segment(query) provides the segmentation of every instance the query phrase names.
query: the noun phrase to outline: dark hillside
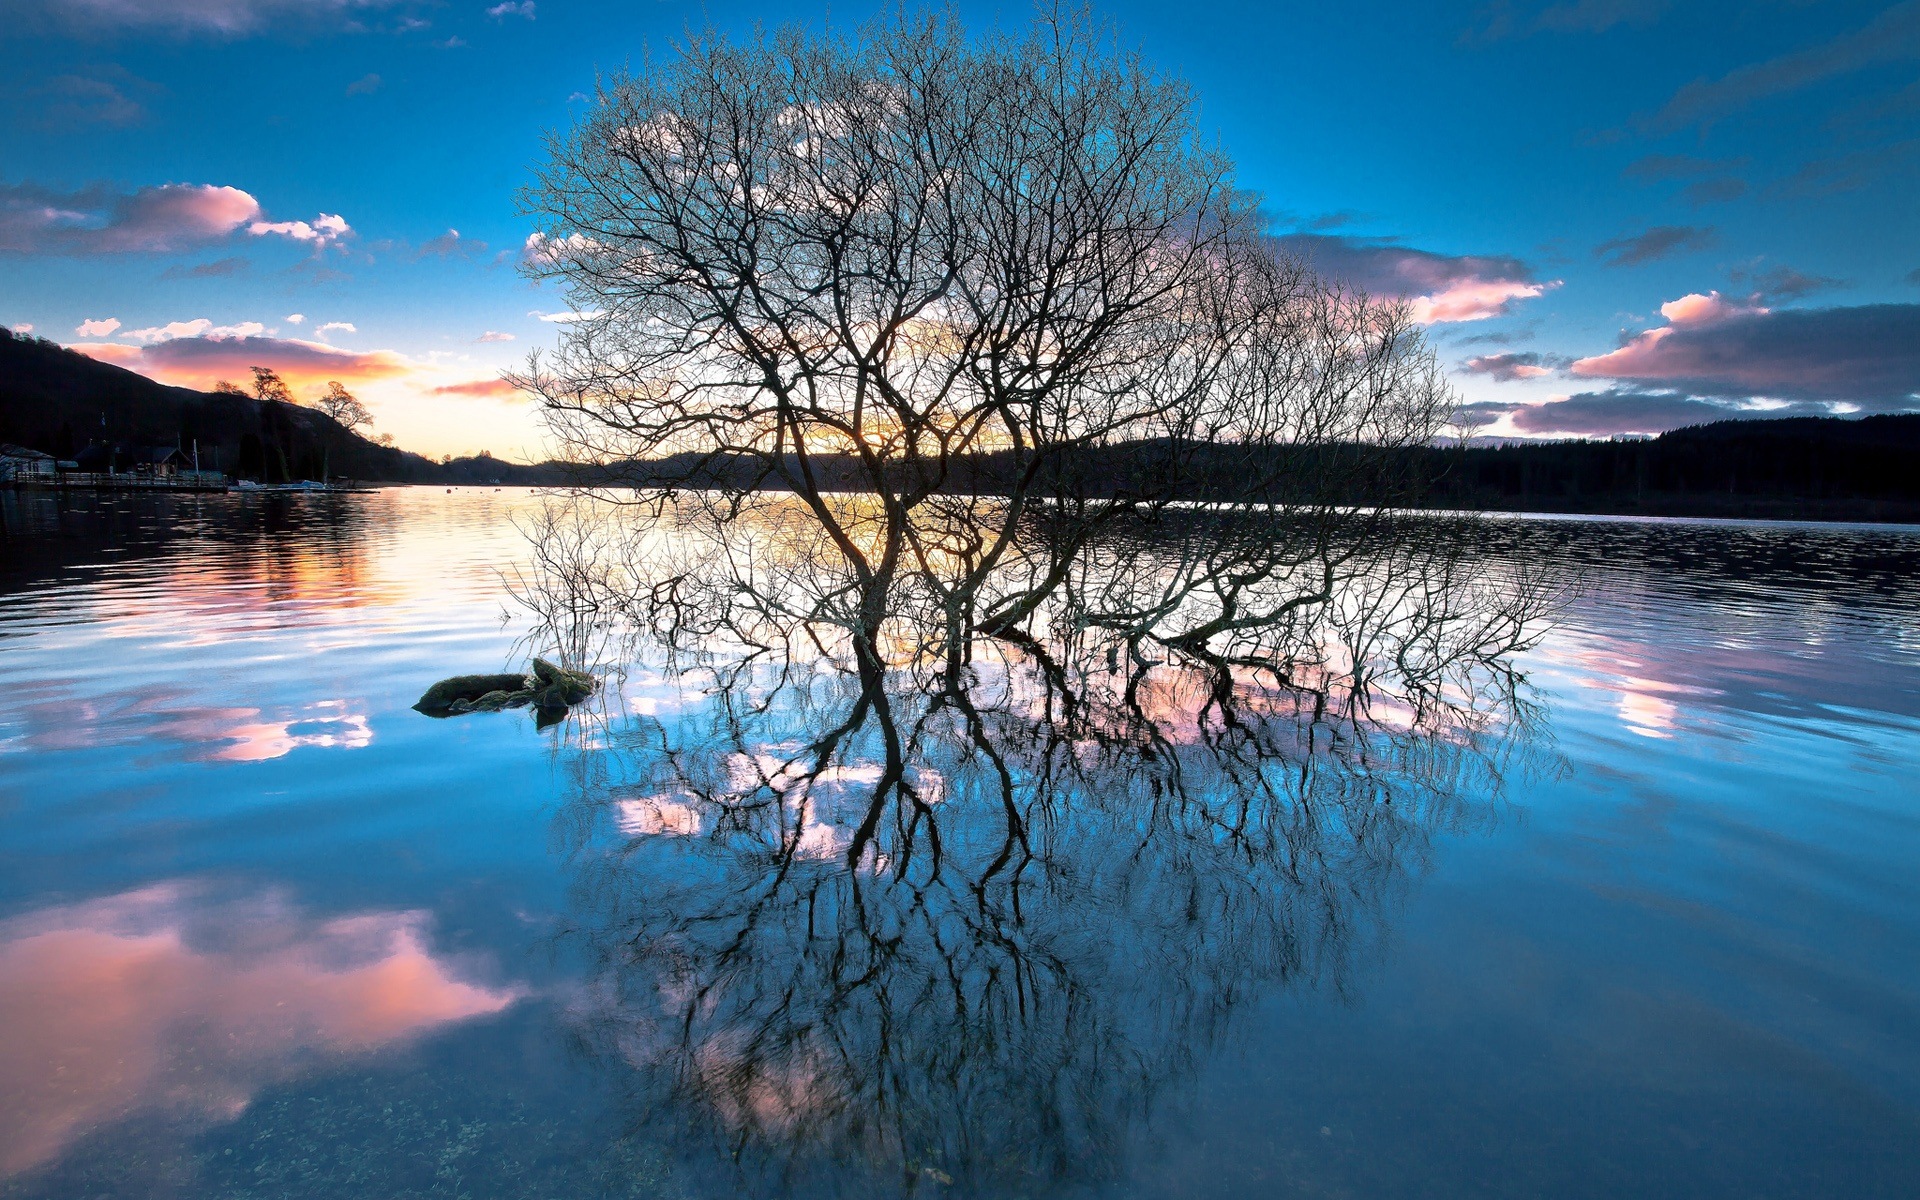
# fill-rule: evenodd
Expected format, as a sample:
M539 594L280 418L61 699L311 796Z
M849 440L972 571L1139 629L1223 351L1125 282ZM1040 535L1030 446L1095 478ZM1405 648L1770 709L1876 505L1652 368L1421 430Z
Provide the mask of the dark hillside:
M331 475L372 481L406 482L438 480L440 467L422 456L377 444L353 433L318 411L291 404L163 385L137 373L93 359L50 342L0 329L0 442L10 442L69 459L94 442L192 447L197 438L202 467L271 482Z
M1805 418L1733 420L1675 430L1652 439L1535 443L1430 452L1434 502L1466 507L1633 514L1827 518L1912 521L1920 518L1920 413L1860 418Z

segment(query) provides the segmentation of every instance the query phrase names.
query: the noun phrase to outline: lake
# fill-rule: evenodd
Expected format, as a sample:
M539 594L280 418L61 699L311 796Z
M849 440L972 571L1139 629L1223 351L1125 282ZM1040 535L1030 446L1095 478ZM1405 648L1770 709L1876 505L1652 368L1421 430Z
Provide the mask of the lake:
M433 720L410 707L437 678L522 666L533 620L502 582L524 563L536 496L512 489L390 489L350 496L1 496L9 539L0 542L0 1196L477 1197L824 1195L1475 1197L1912 1197L1920 1184L1920 528L1513 518L1587 577L1541 643L1521 654L1526 717L1450 738L1289 744L1284 772L1175 736L1151 769L1084 734L1036 749L1047 716L1011 688L984 721L1012 778L1065 763L1064 799L1031 828L1031 866L1013 866L976 819L991 780L957 722L929 743L914 781L944 859L899 840L850 867L863 765L815 778L817 808L772 811L775 854L750 816L719 818L700 801L732 775L790 773L793 749L853 700L827 675L765 713L748 703L779 689L755 674L728 697L648 660L619 663L597 708L545 726L525 709ZM934 719L900 697L901 723Z

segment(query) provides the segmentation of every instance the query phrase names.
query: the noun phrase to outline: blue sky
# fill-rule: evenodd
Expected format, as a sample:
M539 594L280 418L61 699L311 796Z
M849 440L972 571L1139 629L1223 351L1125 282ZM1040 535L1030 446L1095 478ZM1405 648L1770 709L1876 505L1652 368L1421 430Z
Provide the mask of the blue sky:
M1538 436L1652 431L1727 414L1920 410L1920 3L1766 0L1730 5L1631 0L1424 4L1381 0L1369 6L1108 3L1094 8L1161 66L1192 81L1202 110L1291 245L1326 271L1412 300L1487 432ZM497 372L555 339L560 298L525 281L515 267L531 227L513 203L547 132L581 112L597 73L661 51L690 24L859 23L871 6L377 0L0 0L0 319L172 381L205 384L262 360L283 368L302 395L343 377L402 445L431 453L543 454L531 408L495 383ZM969 26L1025 24L1030 8L962 4Z

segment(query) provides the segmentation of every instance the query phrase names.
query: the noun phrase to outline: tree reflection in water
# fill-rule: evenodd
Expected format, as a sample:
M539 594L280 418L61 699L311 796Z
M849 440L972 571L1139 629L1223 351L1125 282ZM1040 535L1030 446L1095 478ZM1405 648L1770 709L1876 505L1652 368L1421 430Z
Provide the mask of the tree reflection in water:
M1026 630L954 643L897 598L883 638L855 647L830 615L839 582L816 575L803 524L682 521L670 536L650 521L629 537L620 510L578 503L552 511L536 533L537 565L516 590L548 618L544 637L571 659L662 663L684 701L654 716L611 710L572 729L573 797L560 819L577 871L573 930L593 969L576 1014L583 1047L619 1067L639 1118L661 1135L722 1148L752 1189L868 1192L943 1186L1001 1196L1098 1183L1121 1173L1130 1133L1205 1062L1247 1003L1290 985L1344 988L1439 835L1489 822L1509 772L1538 758L1535 718L1510 661L1552 609L1555 582L1517 560L1475 554L1473 525L1368 518L1304 546L1245 517L1198 514L1091 548ZM1260 619L1220 620L1228 591Z

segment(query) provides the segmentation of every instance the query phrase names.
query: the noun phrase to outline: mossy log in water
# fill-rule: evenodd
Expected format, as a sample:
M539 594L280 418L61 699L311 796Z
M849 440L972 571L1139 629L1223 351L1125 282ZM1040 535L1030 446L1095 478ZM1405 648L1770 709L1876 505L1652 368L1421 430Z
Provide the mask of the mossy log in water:
M591 674L566 670L543 659L535 658L529 675L493 674L455 676L436 683L425 692L414 707L425 714L441 717L481 711L491 712L531 705L543 714L563 714L566 709L590 697L597 690L598 682Z

